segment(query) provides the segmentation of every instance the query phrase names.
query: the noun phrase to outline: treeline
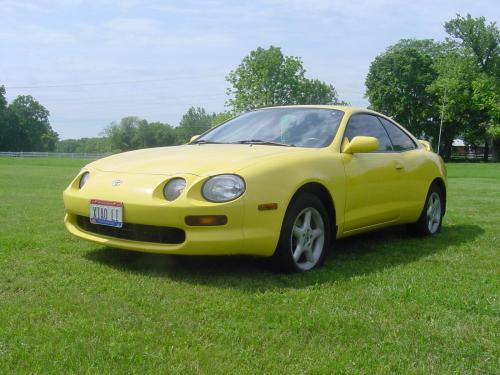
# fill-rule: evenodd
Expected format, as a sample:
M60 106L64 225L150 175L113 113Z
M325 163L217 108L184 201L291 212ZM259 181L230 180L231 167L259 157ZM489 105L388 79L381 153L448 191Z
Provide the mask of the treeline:
M182 144L188 142L193 135L198 135L228 119L232 116L229 112L214 113L210 114L206 112L204 108L196 107L191 107L183 116L178 126L174 127L166 123L156 122L148 122L147 120L132 116L123 118L119 122L115 122L105 129L103 137L72 139L63 140L58 142L56 149L57 152L81 153L95 153L118 152L151 147L168 146Z
M429 40L401 40L389 48L372 62L366 81L366 94L373 109L393 117L417 136L431 140L436 150L438 146L439 131L442 124L440 152L446 159L450 158L453 139L462 138L467 144L485 147L485 161L487 161L490 143L494 148L494 156L498 161L500 149L500 31L494 22L488 23L484 17L474 18L469 15L465 17L459 15L443 25L449 36L444 42Z
M493 145L497 161L500 153L500 32L495 22L488 23L484 17L474 18L469 15L465 17L459 15L444 25L449 37L444 41L405 39L388 48L372 62L366 80L366 95L372 108L392 117L420 138L429 140L447 160L450 156L453 139L460 138L470 145L486 146L485 160L487 160L488 146ZM340 100L334 86L319 80L308 78L302 60L298 57L284 55L279 47L272 46L266 49L258 48L245 57L237 68L227 75L229 99L226 103L227 112L208 114L205 109L192 107L184 114L178 126L131 117L127 117L106 127L103 137L58 141L57 134L49 127L48 111L30 96L19 96L10 105L5 101L5 89L0 86L0 150L16 151L53 150L64 152L117 152L141 148L180 144L233 116L246 111L263 107L292 104L348 104Z
M0 85L0 151L54 151L58 138L58 134L52 130L49 121L49 112L31 96L17 96L9 105L5 96L6 92L4 87Z
M300 58L284 55L279 47L272 46L268 49L258 48L250 53L235 70L230 72L226 79L231 86L227 91L231 98L227 102L227 111L216 113L207 113L204 108L192 107L184 114L178 126L173 127L169 124L158 122L152 122L132 116L124 118L111 124L105 129L102 137L70 139L57 142L57 135L50 127L48 120L48 111L38 104L43 111L43 125L56 138L42 146L35 143L14 148L12 137L7 134L4 138L5 142L0 146L0 150L15 151L36 151L41 150L45 151L98 153L126 151L141 148L173 145L186 143L194 135L200 134L213 127L242 112L262 107L292 104L334 104L345 103L338 99L337 92L332 85L316 79L310 79L305 76L306 71ZM26 132L19 137L34 136L37 125L34 117L24 121ZM0 132L4 129L0 121ZM9 106L14 106L17 99ZM46 134L43 139L50 139Z

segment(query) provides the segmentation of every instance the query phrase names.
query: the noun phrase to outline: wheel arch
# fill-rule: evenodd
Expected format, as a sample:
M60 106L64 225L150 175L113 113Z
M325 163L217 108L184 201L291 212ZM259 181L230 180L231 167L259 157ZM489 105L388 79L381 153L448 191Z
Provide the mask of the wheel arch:
M301 186L294 194L289 202L289 206L300 194L305 193L309 193L313 194L319 198L325 206L326 209L329 215L330 223L330 229L333 241L336 238L337 232L336 215L335 206L333 198L327 188L322 184L318 182L308 182Z
M438 177L432 181L432 182L430 186L434 185L438 186L441 190L443 194L443 217L446 211L447 197L447 195L446 186L442 178Z

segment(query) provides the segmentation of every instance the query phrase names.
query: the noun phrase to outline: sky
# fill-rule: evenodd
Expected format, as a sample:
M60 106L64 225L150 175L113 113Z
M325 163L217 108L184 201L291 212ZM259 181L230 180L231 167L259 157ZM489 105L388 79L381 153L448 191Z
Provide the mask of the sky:
M49 110L51 126L59 133L61 139L98 136L110 123L132 115L151 121L160 121L176 126L190 106L204 107L208 112L218 112L225 109L227 83L225 78L253 48L280 46L284 54L301 57L309 78L317 78L334 85L341 99L362 107L367 106L364 83L371 61L389 46L404 38L445 40L444 22L460 14L486 17L488 21L499 21L500 6L497 1L475 0L439 1L347 0L267 0L241 1L205 0L164 1L154 0L0 0L0 84L5 86L8 100L12 101L17 95L31 95Z

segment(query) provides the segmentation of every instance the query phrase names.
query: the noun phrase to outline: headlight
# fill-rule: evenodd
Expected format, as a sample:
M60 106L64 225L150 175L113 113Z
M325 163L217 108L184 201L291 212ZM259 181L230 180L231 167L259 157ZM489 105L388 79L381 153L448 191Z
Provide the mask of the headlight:
M89 172L86 172L82 174L79 181L79 187L80 189L85 185L88 180L90 175Z
M245 190L245 182L240 176L231 174L225 174L212 177L207 180L203 186L202 193L205 199L212 202L225 202L233 200L237 198L243 194Z
M164 196L168 201L172 201L178 198L179 196L185 188L186 186L186 181L182 178L175 178L171 180L165 185L163 192Z

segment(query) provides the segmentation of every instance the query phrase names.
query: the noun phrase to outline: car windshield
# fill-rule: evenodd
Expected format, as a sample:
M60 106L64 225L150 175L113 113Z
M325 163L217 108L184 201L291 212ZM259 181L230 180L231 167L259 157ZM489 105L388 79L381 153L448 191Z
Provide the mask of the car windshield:
M209 143L232 143L289 146L312 148L319 148L328 146L332 141L343 115L342 111L331 109L305 108L274 108L258 110L244 114L227 122L207 133L193 142L198 144Z

